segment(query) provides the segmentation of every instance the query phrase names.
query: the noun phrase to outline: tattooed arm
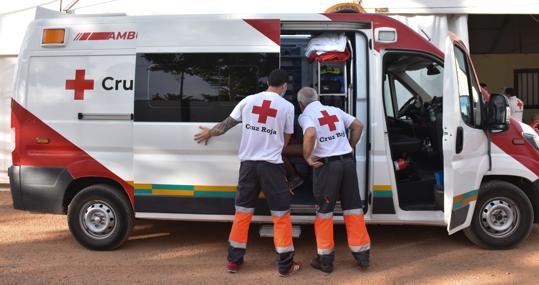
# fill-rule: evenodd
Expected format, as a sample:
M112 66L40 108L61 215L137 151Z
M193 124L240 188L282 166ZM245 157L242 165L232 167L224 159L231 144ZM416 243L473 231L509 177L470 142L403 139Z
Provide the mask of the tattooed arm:
M214 136L218 136L223 134L225 133L230 129L240 123L240 121L237 121L232 118L230 116L210 129L205 127L198 127L202 130L199 133L195 134L194 139L198 142L196 143L200 143L204 142L206 144L207 144L209 139Z

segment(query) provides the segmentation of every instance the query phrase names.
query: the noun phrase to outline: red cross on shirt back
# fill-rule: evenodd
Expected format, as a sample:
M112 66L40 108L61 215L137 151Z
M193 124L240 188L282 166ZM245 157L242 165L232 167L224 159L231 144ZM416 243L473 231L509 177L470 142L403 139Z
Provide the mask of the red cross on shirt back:
M270 107L272 101L268 100L264 100L261 106L253 106L252 111L253 114L257 114L259 115L258 119L258 123L262 123L265 124L267 120L268 117L276 117L277 113L278 110Z
M519 99L517 99L517 106L518 110L522 111L524 106L522 101Z
M322 117L318 118L318 119L320 126L328 125L330 131L334 131L336 130L336 126L335 123L339 121L339 120L336 115L329 115L329 113L325 110L323 110L321 111Z
M93 90L94 88L94 80L86 79L85 78L85 70L83 69L77 69L75 75L75 79L71 80L66 80L66 90L74 90L74 100L84 100L84 91L87 90Z

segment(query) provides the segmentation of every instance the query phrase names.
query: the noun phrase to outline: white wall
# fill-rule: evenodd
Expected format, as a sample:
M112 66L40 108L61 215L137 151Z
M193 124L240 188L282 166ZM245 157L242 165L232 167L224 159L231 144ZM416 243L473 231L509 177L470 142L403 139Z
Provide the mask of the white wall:
M15 73L16 57L14 56L0 56L0 183L8 183L7 169L11 164L11 154L8 148L10 140L10 108L12 89L12 81Z
M480 81L486 83L490 92L493 93L503 93L503 90L507 87L514 87L514 70L527 68L534 69L539 68L539 53L531 54L476 54L471 56ZM523 122L531 122L534 114L539 113L539 109L531 109L524 106Z

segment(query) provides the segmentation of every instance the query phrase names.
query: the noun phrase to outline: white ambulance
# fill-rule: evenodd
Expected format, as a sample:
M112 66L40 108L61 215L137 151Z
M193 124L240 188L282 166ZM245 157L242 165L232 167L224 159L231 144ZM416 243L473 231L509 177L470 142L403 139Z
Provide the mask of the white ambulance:
M539 215L539 138L533 129L509 117L505 97L481 90L470 58L463 44L448 37L445 51L440 50L404 24L383 15L355 13L323 14L142 16L89 16L67 15L37 19L30 24L20 53L12 103L13 163L9 171L14 208L23 210L67 214L69 227L75 238L87 248L100 250L117 248L128 238L136 218L202 221L232 221L239 162L237 155L242 125L203 146L192 140L200 125L210 127L226 118L239 100L266 88L266 76L275 68L286 70L290 76L289 89L285 96L299 110L295 97L301 87L310 86L318 89L323 103L341 108L361 120L367 126L355 152L361 196L364 202L367 222L373 224L408 224L445 226L450 234L463 230L475 244L495 249L512 247L527 238ZM302 158L291 155L288 159L305 182L291 197L293 224L313 223L315 212L312 190L312 171ZM311 40L344 35L349 57L343 61L310 61L305 54ZM255 222L272 222L262 195L254 217ZM302 133L297 125L293 141L301 146ZM342 223L338 208L334 220Z

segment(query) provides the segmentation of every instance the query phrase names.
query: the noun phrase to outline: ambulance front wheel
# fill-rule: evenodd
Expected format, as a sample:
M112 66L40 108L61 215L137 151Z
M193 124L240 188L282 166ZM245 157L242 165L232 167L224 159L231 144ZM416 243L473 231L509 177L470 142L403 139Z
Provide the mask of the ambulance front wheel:
M73 199L68 207L68 223L70 231L79 243L88 248L94 250L111 250L117 248L125 242L131 233L134 223L134 214L129 199L119 191L110 185L100 184L87 187L80 191Z
M533 216L534 214L532 204L524 192L518 187L508 182L502 181L490 181L481 186L481 187L470 226L463 231L469 240L481 247L492 249L506 249L514 247L527 238L533 226Z

